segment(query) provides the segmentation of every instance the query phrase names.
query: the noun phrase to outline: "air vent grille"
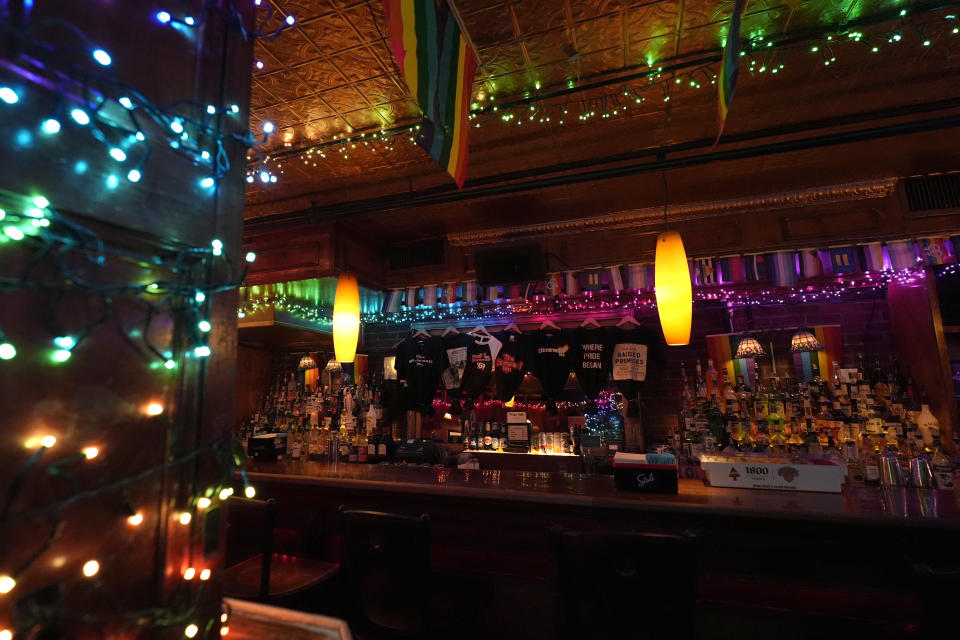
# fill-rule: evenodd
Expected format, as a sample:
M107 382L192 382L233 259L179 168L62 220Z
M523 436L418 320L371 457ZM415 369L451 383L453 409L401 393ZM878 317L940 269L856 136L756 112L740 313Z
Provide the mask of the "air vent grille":
M389 266L391 270L398 270L440 265L444 265L444 239L433 239L394 247L389 250Z
M960 208L960 174L956 173L908 177L903 180L909 211L914 212Z

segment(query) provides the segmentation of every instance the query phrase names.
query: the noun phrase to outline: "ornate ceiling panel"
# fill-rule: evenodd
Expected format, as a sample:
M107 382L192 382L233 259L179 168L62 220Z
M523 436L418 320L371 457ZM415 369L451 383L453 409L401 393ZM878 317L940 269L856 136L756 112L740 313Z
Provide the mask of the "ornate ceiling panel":
M643 71L651 67L719 51L733 0L454 0L478 51L480 60L473 97L482 103L494 95L496 104ZM418 122L420 114L395 66L387 40L381 0L262 0L261 17L273 11L266 28L279 27L287 15L296 16L296 24L272 41L262 40L257 45L253 83L251 127L271 121L278 127L268 145L268 153L290 153L345 136ZM257 216L296 208L313 193L323 202L326 193L388 180L421 188L448 184L442 171L405 136L398 136L391 148L361 143L304 156L295 154L269 166L281 179L275 184L250 183L247 203L277 202L275 208L258 208ZM744 37L786 37L892 8L919 4L886 0L751 0L743 21ZM524 162L510 154L496 157L498 147L525 143L562 147L552 136L568 135L554 124L537 131L511 124L471 129L471 177L521 168ZM660 97L640 117L671 122L675 103L710 114L714 97L706 92L665 105ZM823 74L822 60L810 56L793 64L794 87L812 96L819 92L798 79ZM568 153L582 157L617 152L611 145L575 133L578 147ZM743 101L755 88L774 81L772 75L752 75L743 81ZM610 88L579 92L564 99L584 103L610 93ZM708 116L701 130L671 132L670 139L707 135L711 122ZM870 68L881 74L882 66L867 56L851 73ZM871 81L861 73L850 78L852 84ZM598 127L592 120L582 127ZM763 62L781 62L774 56Z

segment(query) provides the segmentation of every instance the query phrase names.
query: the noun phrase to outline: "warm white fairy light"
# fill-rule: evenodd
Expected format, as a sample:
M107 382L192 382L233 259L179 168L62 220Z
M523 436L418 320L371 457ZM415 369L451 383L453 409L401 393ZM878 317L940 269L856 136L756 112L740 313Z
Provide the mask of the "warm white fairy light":
M0 594L7 594L15 588L16 584L16 580L8 575L0 575Z
M100 570L100 563L96 560L89 560L83 565L82 572L85 577L92 577L98 574Z

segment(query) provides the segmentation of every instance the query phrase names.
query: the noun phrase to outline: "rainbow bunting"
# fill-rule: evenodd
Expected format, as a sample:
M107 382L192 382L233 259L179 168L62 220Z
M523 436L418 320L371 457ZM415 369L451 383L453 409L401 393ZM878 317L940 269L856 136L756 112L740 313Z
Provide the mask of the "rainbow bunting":
M404 292L401 290L391 290L385 297L383 307L382 309L384 313L395 313L401 310L401 302L404 296Z
M895 241L887 243L887 247L892 269L899 270L917 267L917 258L912 240L906 240L904 241Z
M722 134L726 118L733 99L737 84L740 66L741 48L741 39L740 34L741 18L748 0L736 0L732 11L726 41L722 56L722 64L718 80L718 125L717 142Z
M694 268L695 284L702 286L716 284L718 280L713 258L697 258L693 260Z
M446 2L437 3L431 0L384 0L383 4L394 56L410 92L425 116L416 143L423 148L454 178L458 188L462 188L465 179L468 153L469 107L476 66L476 60L466 38Z
M439 289L437 285L427 285L424 289L423 304L430 307L435 306L438 300Z
M720 257L715 260L715 267L719 282L723 284L739 283L746 280L743 261L740 255L729 255Z
M799 250L801 274L805 278L811 278L823 275L823 264L818 250L814 248L808 248Z
M880 271L885 268L885 264L882 247L882 243L877 242L865 243L861 245L864 261L864 267L866 271Z
M953 262L957 259L951 253L947 243L947 236L933 237L921 238L918 243L921 251L921 255L926 265L941 265Z
M647 264L635 263L627 266L627 288L635 290L641 290L652 289L653 283L652 265Z
M465 282L463 286L463 293L462 298L464 303L472 304L477 301L478 293L478 286L476 281Z
M458 287L456 283L448 283L443 286L443 302L448 305L455 304L458 300L458 293L457 291Z
M796 285L798 280L798 275L796 263L796 253L793 251L778 251L767 255L768 270L772 283L776 286L786 287Z
M558 296L562 294L564 281L562 274L558 273L548 273L544 288L545 295L550 296Z

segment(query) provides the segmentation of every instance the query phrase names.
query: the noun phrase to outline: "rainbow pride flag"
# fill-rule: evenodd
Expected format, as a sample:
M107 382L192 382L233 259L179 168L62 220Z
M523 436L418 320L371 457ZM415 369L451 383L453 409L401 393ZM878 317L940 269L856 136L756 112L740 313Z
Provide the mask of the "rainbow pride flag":
M956 261L956 257L951 253L946 235L938 237L930 237L920 238L918 242L920 252L925 264L935 266L950 263Z
M724 128L726 118L733 99L737 84L740 69L741 39L740 35L741 19L748 0L736 0L732 11L725 45L722 56L722 64L718 80L718 129L717 140L719 140Z
M738 376L742 375L746 384L751 387L755 386L753 378L754 358L743 358L739 359L733 358L742 337L740 334L718 334L706 336L709 356L718 367L726 367L728 378L732 383L736 383Z
M793 354L796 374L798 379L809 382L817 375L824 380L832 379L834 372L832 362L842 362L842 345L840 325L827 325L815 327L811 330L824 348L820 351L797 353Z
M454 179L458 188L462 188L466 175L468 151L469 107L476 66L476 60L466 38L445 2L437 3L431 0L382 0L394 56L410 92L423 113L425 118L417 138L417 144L426 150Z

